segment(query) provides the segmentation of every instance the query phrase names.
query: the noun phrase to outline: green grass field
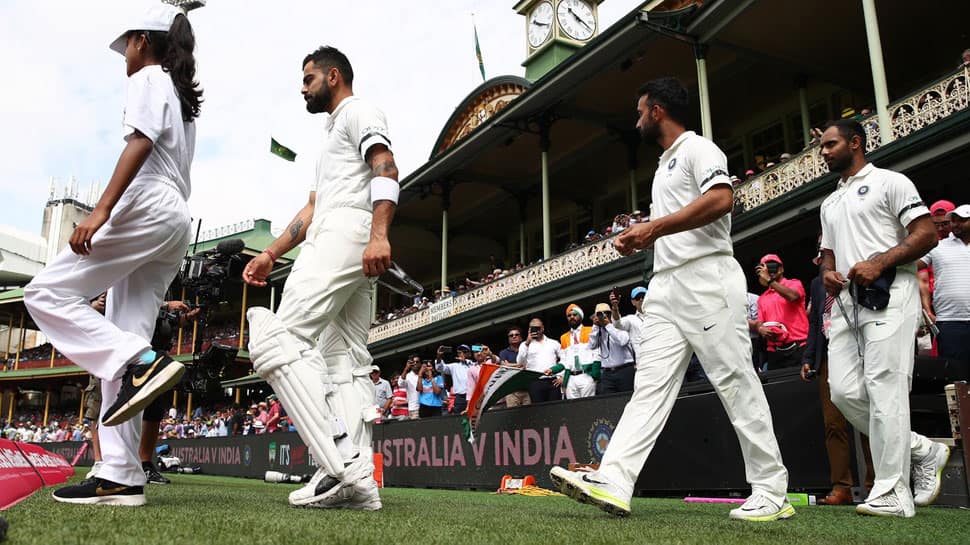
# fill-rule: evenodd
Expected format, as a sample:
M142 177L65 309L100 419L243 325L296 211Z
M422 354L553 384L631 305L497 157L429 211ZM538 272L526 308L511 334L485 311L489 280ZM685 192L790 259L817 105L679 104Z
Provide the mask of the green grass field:
M4 513L11 527L6 543L49 545L74 544L237 544L241 545L338 544L537 544L745 544L788 545L798 543L835 544L967 544L970 540L970 513L956 509L930 508L920 509L916 518L910 520L866 518L855 515L851 507L801 507L791 520L760 524L728 520L729 505L691 505L675 499L634 499L632 517L617 520L592 507L580 505L564 497L534 497L495 495L490 493L390 488L382 492L384 508L381 512L328 511L290 508L285 497L296 485L266 484L255 480L197 475L174 475L172 485L148 488L149 505L138 508L64 505L52 501L49 490L42 490Z

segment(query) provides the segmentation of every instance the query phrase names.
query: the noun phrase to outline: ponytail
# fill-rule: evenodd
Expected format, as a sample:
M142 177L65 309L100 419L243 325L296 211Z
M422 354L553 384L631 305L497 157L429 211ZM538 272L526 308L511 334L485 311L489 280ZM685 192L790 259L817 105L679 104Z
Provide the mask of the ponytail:
M196 63L194 55L195 39L192 28L187 18L183 15L177 15L174 20L168 32L149 32L152 51L164 70L170 74L181 104L182 119L186 122L192 121L199 116L202 100L202 91L199 87L199 83L195 80L196 72Z

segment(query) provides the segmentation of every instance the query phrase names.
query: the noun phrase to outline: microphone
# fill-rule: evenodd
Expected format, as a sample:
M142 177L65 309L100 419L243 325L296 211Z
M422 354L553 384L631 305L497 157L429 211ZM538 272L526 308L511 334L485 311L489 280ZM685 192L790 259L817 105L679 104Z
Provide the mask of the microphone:
M216 250L219 254L226 255L233 255L242 251L245 247L245 242L241 239L237 238L222 241L217 244Z

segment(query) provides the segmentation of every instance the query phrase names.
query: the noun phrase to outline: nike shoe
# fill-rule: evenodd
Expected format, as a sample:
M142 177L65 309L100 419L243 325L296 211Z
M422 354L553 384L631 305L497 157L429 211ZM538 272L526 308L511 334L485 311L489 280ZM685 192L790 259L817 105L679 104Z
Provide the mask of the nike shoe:
M356 482L349 488L353 492L347 497L338 494L316 503L309 504L310 507L330 509L348 509L355 510L376 511L381 509L382 505L379 494L379 489L376 482L372 477L369 476Z
M77 485L63 487L53 492L52 496L55 501L66 503L92 505L132 506L140 506L146 504L143 486L130 486L116 483L99 478L84 481Z
M86 475L85 478L86 480L95 478L99 469L103 466L104 462L102 461L95 461L92 467Z
M345 464L343 475L339 479L330 475L321 467L306 485L294 491L289 494L289 504L296 506L305 506L322 502L334 502L349 501L354 495L353 484L367 477L371 477L374 471L372 462L366 457L359 454Z
M910 492L908 487L898 484L894 489L876 498L868 500L864 503L860 504L856 506L856 512L861 515L910 518L915 516L915 506Z
M795 515L795 510L787 498L779 505L759 492L755 492L739 507L731 510L729 514L730 518L738 520L744 520L754 522L768 522L783 519L787 519Z
M950 455L950 450L948 446L941 443L934 442L929 454L919 460L913 460L911 468L913 488L913 493L915 505L920 507L932 505L936 500L940 492L942 481L941 477Z
M153 484L169 484L172 482L160 473L154 463L150 461L142 462L142 467L145 473L148 483Z
M624 492L594 471L569 471L561 467L555 466L550 472L550 476L557 488L565 495L581 503L591 504L612 515L619 517L625 517L630 515L630 495Z
M129 364L122 379L122 385L116 401L103 415L102 421L105 426L116 426L132 418L146 407L157 397L177 384L186 369L182 364L171 359L167 354L159 353L151 364L141 362Z

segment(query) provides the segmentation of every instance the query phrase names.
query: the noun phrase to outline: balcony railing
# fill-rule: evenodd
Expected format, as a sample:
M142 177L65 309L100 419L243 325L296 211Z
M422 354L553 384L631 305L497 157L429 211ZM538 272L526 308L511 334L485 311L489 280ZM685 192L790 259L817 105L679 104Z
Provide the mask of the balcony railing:
M370 328L368 343L378 342L517 294L533 288L622 258L612 247L612 237L585 245L497 280L458 296L439 301L430 307ZM970 105L970 74L967 67L962 67L956 71L920 90L890 105L889 110L892 127L893 140L902 138L965 109ZM818 152L818 146L814 145L795 155L789 160L735 187L735 199L743 211L749 211L812 181L830 172ZM875 114L861 120L867 132L867 151L871 152L881 146L879 119Z
M968 84L968 67L963 67L928 86L890 105L889 110L892 128L892 140L900 139L967 108L970 103L970 88ZM821 158L816 144L795 155L789 160L739 185L735 190L735 202L741 204L741 211L749 211L814 180L828 173L829 169ZM861 121L867 133L867 153L882 146L878 115L872 114Z

